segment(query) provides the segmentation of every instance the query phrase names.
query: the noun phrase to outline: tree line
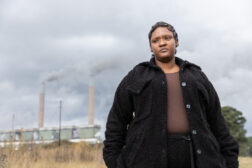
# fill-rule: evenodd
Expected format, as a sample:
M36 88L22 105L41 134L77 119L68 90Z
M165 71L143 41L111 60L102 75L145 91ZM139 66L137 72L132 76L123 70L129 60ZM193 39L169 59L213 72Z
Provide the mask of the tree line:
M225 106L223 107L222 108L222 113L230 130L231 135L238 141L239 145L239 155L242 156L248 156L252 157L252 137L247 137L246 134L247 130L244 128L245 122L246 124L246 119L242 114L242 112L233 107L229 106Z

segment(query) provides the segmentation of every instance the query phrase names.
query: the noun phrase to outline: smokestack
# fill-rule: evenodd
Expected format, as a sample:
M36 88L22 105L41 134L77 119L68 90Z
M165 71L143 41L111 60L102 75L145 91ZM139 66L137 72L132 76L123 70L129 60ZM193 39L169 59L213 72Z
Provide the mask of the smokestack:
M88 104L89 102L88 107L88 123L89 125L93 125L94 123L94 89L93 85L90 84L89 87L89 100Z
M45 90L45 83L42 83L42 87L39 99L39 119L38 128L43 128L44 118L44 107L45 93L44 94Z

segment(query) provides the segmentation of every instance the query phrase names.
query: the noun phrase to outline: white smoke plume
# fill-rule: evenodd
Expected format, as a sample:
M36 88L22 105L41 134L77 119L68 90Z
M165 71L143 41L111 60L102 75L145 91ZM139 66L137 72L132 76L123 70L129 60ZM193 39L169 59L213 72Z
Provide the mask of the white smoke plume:
M83 82L89 80L93 81L94 77L106 70L117 69L121 64L120 60L112 58L111 59L103 60L95 62L93 65L89 65L89 66L81 64L77 64L71 67L66 67L61 69L57 71L54 71L46 75L47 76L43 78L42 83L57 81L66 77L75 76L79 77L77 78L78 82Z
M101 62L96 63L95 65L91 67L90 72L90 77L92 78L94 77L100 73L105 70L114 69L118 68L120 64L121 63L117 60L119 59L115 60L117 59L108 59L110 60L105 60Z
M58 71L51 72L51 73L47 75L47 77L42 81L46 82L50 82L61 79L66 76L76 71L77 70L73 67L67 67L69 68L64 68Z

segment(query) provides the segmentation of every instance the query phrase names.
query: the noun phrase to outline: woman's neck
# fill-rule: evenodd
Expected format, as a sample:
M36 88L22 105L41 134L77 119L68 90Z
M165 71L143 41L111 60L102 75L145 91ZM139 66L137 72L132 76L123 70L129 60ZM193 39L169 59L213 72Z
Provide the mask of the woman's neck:
M160 67L164 72L165 73L172 73L177 72L179 71L179 67L175 62L175 56L173 59L168 62L162 62L158 60L155 58L156 65Z

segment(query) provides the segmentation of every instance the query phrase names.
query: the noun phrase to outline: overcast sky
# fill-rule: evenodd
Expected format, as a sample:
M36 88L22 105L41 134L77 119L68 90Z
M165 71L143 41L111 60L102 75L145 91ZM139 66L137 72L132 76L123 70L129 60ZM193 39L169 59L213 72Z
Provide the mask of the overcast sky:
M59 100L63 100L62 125L66 126L87 124L88 104L88 84L92 81L95 87L95 123L102 125L102 138L105 127L106 119L113 100L115 90L119 82L135 64L150 59L151 55L147 35L152 25L158 21L166 21L174 26L178 34L180 44L178 48L177 56L199 65L211 81L218 93L222 106L229 105L234 107L243 113L247 120L245 127L248 136L252 136L252 91L251 87L252 79L252 2L248 0L235 1L225 0L220 1L214 0L157 0L153 1L139 0L129 0L125 1L111 0L102 1L94 0L90 1L86 0L0 0L0 7L0 130L11 129L11 121L14 113L15 117L14 128L33 128L38 127L39 94L41 90L41 82L45 82L46 99L45 104L45 116L44 127L58 126L59 106Z

